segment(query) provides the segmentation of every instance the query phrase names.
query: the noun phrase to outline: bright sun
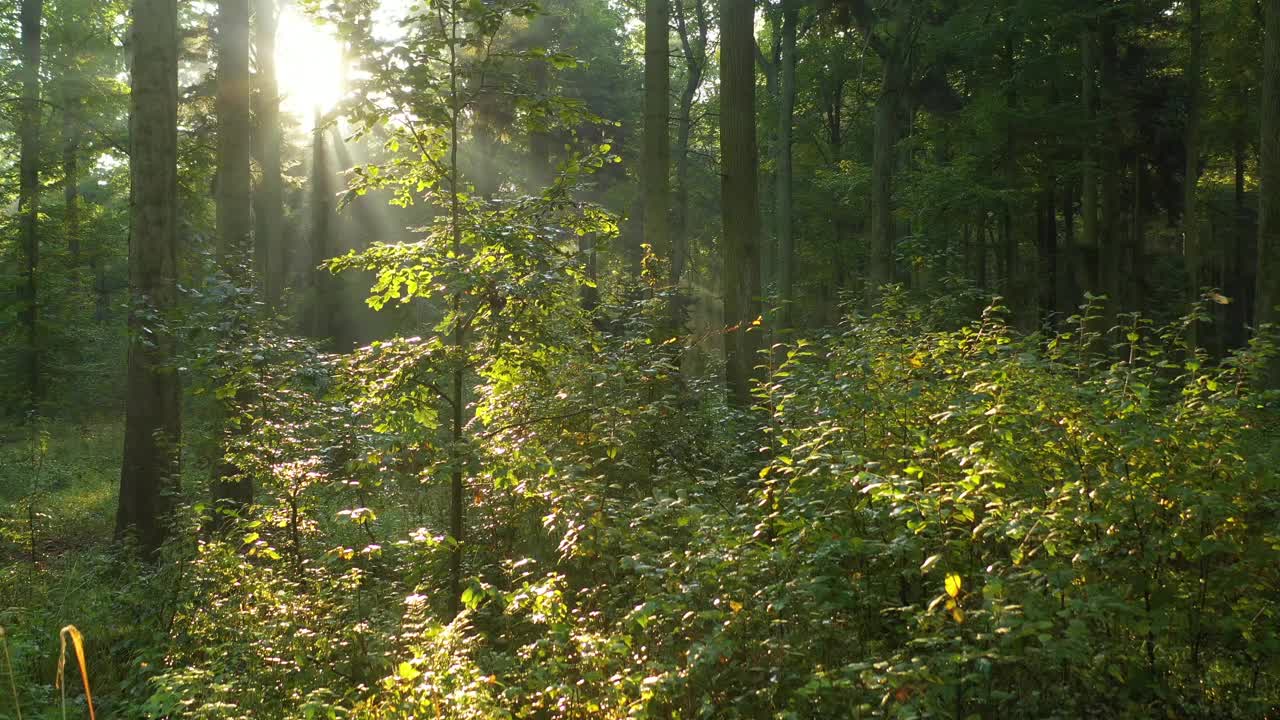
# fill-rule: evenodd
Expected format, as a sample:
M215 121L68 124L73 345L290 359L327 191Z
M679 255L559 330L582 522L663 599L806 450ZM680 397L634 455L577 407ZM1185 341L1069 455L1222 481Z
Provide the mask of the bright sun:
M343 93L342 51L341 46L328 27L318 25L292 8L282 11L279 23L276 62L282 98L282 109L294 115L306 126L310 125L317 110L327 111L337 104Z

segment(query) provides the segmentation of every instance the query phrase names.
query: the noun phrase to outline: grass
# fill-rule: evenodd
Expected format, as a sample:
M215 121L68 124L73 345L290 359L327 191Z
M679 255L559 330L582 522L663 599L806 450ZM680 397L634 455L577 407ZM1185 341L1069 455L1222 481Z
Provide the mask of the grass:
M0 718L44 719L65 717L58 688L63 671L58 649L74 651L81 674L80 683L68 678L66 717L93 717L86 697L76 685L87 684L89 671L96 674L95 685L118 686L124 675L115 668L112 655L134 621L122 616L132 603L121 603L121 566L111 544L123 429L115 419L77 423L36 422L28 426L0 426L0 624L3 628L7 663L0 671L8 675L0 684ZM83 638L69 626L73 623L86 629Z

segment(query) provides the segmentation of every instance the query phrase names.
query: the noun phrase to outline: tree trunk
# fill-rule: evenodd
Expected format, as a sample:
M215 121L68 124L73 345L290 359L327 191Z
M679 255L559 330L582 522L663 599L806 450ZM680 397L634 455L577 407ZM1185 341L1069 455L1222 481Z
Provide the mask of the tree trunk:
M1059 280L1059 265L1055 200L1056 178L1048 175L1044 180L1039 206L1039 216L1040 220L1038 249L1039 279L1039 307L1042 324L1048 325L1052 322L1057 303Z
M668 0L645 0L645 80L642 179L644 201L643 238L651 253L667 259L670 255L668 218L670 149L669 144L669 17Z
M176 0L133 0L131 105L130 109L131 230L129 260L131 302L126 397L126 424L116 532L117 536L133 534L144 553L153 557L166 535L166 520L179 477L181 423L179 379L175 363L176 343L170 317L177 304L177 153L178 33Z
M1100 240L1099 261L1101 286L1108 297L1104 310L1102 330L1108 331L1115 326L1116 316L1123 310L1122 283L1125 278L1125 255L1122 251L1121 235L1124 229L1120 223L1122 200L1120 196L1121 178L1125 166L1120 155L1123 134L1120 129L1121 119L1112 114L1104 133L1104 145L1109 149L1102 168L1100 207ZM1107 23L1100 30L1100 79L1106 104L1113 109L1119 96L1118 79L1118 52L1115 27Z
M757 184L758 152L755 131L755 92L753 23L754 9L751 0L720 0L721 30L720 97L721 192L724 275L723 282L725 323L728 327L726 339L726 377L731 401L743 408L751 403L751 386L760 334L752 331L752 324L761 312L760 254L758 228L759 207Z
M686 265L690 258L690 240L688 226L688 211L690 139L692 127L692 107L697 93L701 86L706 63L707 29L704 0L693 0L698 33L696 40L690 36L682 0L677 1L676 22L686 67L685 82L679 102L675 160L675 182L671 269L671 283L675 297L673 304L673 328L683 325L684 311L680 288Z
M783 328L791 327L794 321L794 296L793 283L795 256L793 229L793 127L796 96L796 51L798 12L796 0L783 0L781 31L781 49L779 67L778 124L776 148L777 158L776 186L777 198L777 287L782 310L779 320Z
M1076 246L1074 222L1074 195L1072 183L1067 182L1062 185L1062 220L1063 236L1059 252L1058 267L1058 291L1057 308L1064 318L1073 314L1080 299L1080 290L1076 275L1078 251Z
M1022 307L1020 294L1018 264L1018 245L1013 226L1013 194L1017 186L1017 150L1014 126L1017 98L1015 88L1016 72L1014 54L1014 39L1011 34L1005 38L1005 64L1006 78L1005 107L1006 111L1004 149L1002 166L1006 195L1002 204L1000 227L1002 253L1001 262L1003 266L1002 291L1009 306L1016 309Z
M28 396L28 410L35 411L43 394L39 337L38 332L39 310L38 277L40 247L39 240L40 104L41 35L43 0L22 0L20 10L21 47L22 51L20 73L22 83L19 125L19 228L23 258L22 273L23 277L21 321L25 331L24 366Z
M1187 117L1184 140L1186 158L1184 180L1183 247L1186 270L1186 298L1188 303L1196 303L1200 296L1202 261L1199 234L1199 216L1197 198L1200 146L1199 140L1201 93L1201 67L1202 45L1201 0L1187 0L1189 48L1189 60L1186 70L1186 80L1188 87ZM1188 343L1194 347L1198 342L1198 329L1193 322L1188 331Z
M250 148L250 0L219 0L217 50L217 95L216 99L218 166L217 219L217 261L226 278L238 286L245 280L242 267L248 256L252 234ZM239 391L234 401L228 400L222 409L222 451L215 464L213 491L214 507L220 511L241 512L252 502L253 490L252 479L226 457L236 431L228 419L236 414L246 392ZM244 332L237 316L233 333ZM238 307L229 311L238 316Z
M1264 0L1265 24L1264 76L1262 92L1261 129L1259 167L1260 174L1257 283L1255 320L1258 324L1275 323L1280 316L1277 306L1280 302L1280 0ZM1271 360L1268 379L1273 386L1280 385L1280 360Z
M80 175L78 163L81 137L79 112L80 104L79 96L69 80L64 88L62 113L63 125L63 140L62 157L64 204L64 229L73 277L73 282L78 282L81 262L81 241L79 185Z
M255 264L262 296L269 309L278 308L285 286L283 229L282 134L280 122L280 101L275 59L276 39L279 15L276 0L256 0L256 24L255 29L258 95L257 130L261 145L261 183L254 196L255 208Z
M308 300L308 327L310 335L315 339L330 340L334 338L338 324L334 306L338 289L331 273L319 266L334 254L332 239L333 199L333 183L321 114L316 111L312 142L312 169L310 211L311 216L310 239L310 265L308 269L310 289Z
M1248 219L1245 202L1245 174L1246 130L1240 126L1236 132L1233 147L1234 186L1233 191L1233 246L1230 261L1231 268L1229 290L1234 302L1228 306L1231 315L1228 342L1231 347L1242 347L1247 341L1249 328L1253 320L1255 289L1254 269L1255 265L1254 239L1248 231Z
M880 295L883 286L894 281L895 247L895 232L892 201L892 184L895 161L895 146L901 133L902 101L907 82L907 69L904 61L896 52L884 59L884 72L880 94L875 110L873 152L871 175L871 231L866 293L866 301L869 310L873 308Z
M1098 221L1099 207L1096 148L1097 134L1095 126L1097 110L1097 78L1098 64L1095 32L1091 29L1084 32L1081 39L1081 52L1083 65L1081 98L1086 120L1086 136L1083 144L1081 186L1082 244L1085 251L1081 256L1084 261L1076 276L1084 279L1084 291L1096 293L1100 290L1099 276L1100 270L1099 253L1100 249Z

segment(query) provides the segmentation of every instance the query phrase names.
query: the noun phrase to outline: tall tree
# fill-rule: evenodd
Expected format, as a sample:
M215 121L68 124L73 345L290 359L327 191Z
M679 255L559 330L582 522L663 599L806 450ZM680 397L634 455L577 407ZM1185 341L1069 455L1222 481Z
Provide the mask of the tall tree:
M731 400L742 406L749 405L751 396L750 382L755 364L760 334L752 331L752 323L760 314L761 303L760 258L758 223L759 206L757 184L758 152L755 132L754 9L752 0L720 0L721 36L720 69L720 116L721 184L724 320L729 329L725 339L726 375Z
M1184 182L1183 234L1188 300L1193 303L1198 300L1200 291L1201 257L1197 195L1200 153L1200 138L1202 81L1201 77L1202 55L1202 33L1201 0L1186 0L1189 59L1185 70L1187 86L1187 115L1184 142L1186 156ZM1194 322L1189 329L1189 341L1194 346L1197 341L1197 330Z
M239 285L244 279L242 268L246 260L252 239L250 117L251 90L250 61L250 0L219 0L218 12L216 90L217 136L217 261L226 278ZM214 501L221 509L237 511L245 507L253 500L252 480L226 459L225 451L234 433L233 406L223 409L223 455L215 464Z
M26 340L24 363L30 409L35 409L42 395L40 346L38 330L39 314L38 273L40 249L39 237L40 111L41 98L40 81L41 43L43 0L22 0L20 8L21 58L20 74L22 81L19 127L19 226L23 256L22 319Z
M779 320L782 326L788 327L792 324L794 313L794 294L793 290L795 255L793 232L793 131L796 96L796 52L798 15L797 0L782 0L778 92L777 165L776 178L777 279L779 299L783 305Z
M256 0L254 29L257 89L256 125L261 173L260 184L253 196L255 227L255 265L263 298L269 307L276 307L281 299L285 284L283 229L282 139L279 88L275 58L279 11L276 0Z
M668 0L645 0L645 42L643 159L642 163L644 203L643 213L644 241L653 253L667 258L670 254L668 209L669 205L669 163L670 159L669 126L669 13Z
M80 178L79 159L82 135L80 65L80 50L74 33L75 21L71 3L63 2L59 20L62 27L62 74L60 86L60 96L62 124L62 160L64 203L64 231L72 272L73 281L78 281L81 261L81 242L79 186Z
M116 527L117 535L134 534L142 550L153 555L166 536L165 522L178 481L181 430L180 385L175 363L176 341L170 318L177 303L177 147L178 41L177 0L134 0L132 8L132 59L130 111L131 232L129 254L130 303L125 438Z
M1099 247L1099 229L1096 133L1094 125L1097 111L1097 74L1098 68L1096 31L1091 26L1082 31L1080 45L1082 68L1081 102L1086 120L1086 135L1082 150L1081 191L1082 243L1086 251L1075 255L1083 260L1087 256L1093 256L1095 263L1082 262L1082 267L1073 270L1082 280L1081 284L1085 290L1095 292L1100 288L1096 260Z
M685 66L684 84L679 98L675 156L675 177L674 208L671 262L671 284L676 294L675 312L680 314L679 286L690 255L690 240L688 227L690 144L692 128L692 113L694 101L701 86L707 62L708 28L705 0L691 0L694 25L690 28L683 0L677 0L675 19Z
M1265 43L1264 50L1259 167L1260 177L1258 239L1258 265L1255 319L1257 323L1275 323L1280 315L1276 308L1280 303L1280 0L1264 0ZM1280 384L1280 361L1272 360L1269 378L1273 384Z

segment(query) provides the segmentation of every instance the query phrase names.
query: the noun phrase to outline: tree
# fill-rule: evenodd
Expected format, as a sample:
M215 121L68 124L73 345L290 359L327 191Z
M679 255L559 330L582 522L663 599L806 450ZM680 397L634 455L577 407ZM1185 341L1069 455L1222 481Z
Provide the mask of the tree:
M218 12L216 88L217 138L217 261L226 281L237 287L243 284L245 276L242 271L252 242L250 122L251 85L250 70L250 0L220 0ZM230 436L235 433L235 403L229 400L223 410L223 454L216 463L213 492L215 504L221 510L238 511L248 506L253 498L253 480L225 458L225 452L230 446ZM239 336L244 331L238 321L232 332ZM239 392L236 399L244 400L244 392Z
M180 384L175 365L176 341L171 315L177 304L177 157L178 29L176 0L134 0L132 8L132 62L130 108L130 167L132 199L129 279L131 299L126 396L125 439L116 526L117 536L133 534L144 552L153 556L166 536L165 522L179 478L181 426Z
M707 64L708 22L706 15L706 0L691 0L694 26L690 27L684 0L677 0L675 18L685 66L684 84L680 94L678 107L675 158L675 172L674 213L672 229L671 284L679 302L679 286L690 256L689 205L690 183L689 179L690 145L693 123L692 112L696 95L701 87ZM677 312L683 311L676 302Z
M649 247L651 252L663 257L669 257L671 249L668 211L670 196L669 179L670 165L669 120L669 14L668 0L645 0L645 33L644 114L642 169L644 201L643 212L644 241Z
M1260 178L1258 240L1258 265L1255 320L1258 324L1275 323L1280 315L1276 307L1280 302L1280 0L1265 0L1264 7L1265 35L1259 164ZM1280 384L1280 361L1272 360L1269 379L1273 385Z
M22 93L20 107L19 137L20 147L19 172L19 230L23 255L22 323L25 329L26 341L24 365L30 410L36 409L42 395L41 361L38 325L39 321L38 271L39 265L40 126L41 110L40 75L43 0L22 0L20 8Z
M280 120L280 97L275 60L276 37L279 13L276 0L256 0L254 27L257 89L256 124L261 172L260 185L253 194L255 227L255 265L263 299L269 308L278 307L285 283L283 231L282 134Z
M793 289L795 257L793 229L793 131L796 97L796 52L798 15L797 0L782 0L782 12L779 66L776 191L777 195L777 275L779 299L783 305L779 323L784 327L791 327L793 319L795 298Z
M753 7L751 0L720 0L721 34L720 70L720 138L724 323L728 328L725 340L726 378L731 400L741 406L750 405L751 383L759 342L759 332L753 332L753 324L760 315L761 299L759 230L758 226L759 208L757 185L758 151L756 142Z
M1186 156L1185 161L1183 223L1184 258L1186 265L1188 301L1194 303L1199 299L1200 291L1201 259L1197 189L1200 170L1200 138L1202 81L1201 76L1202 54L1202 33L1201 0L1186 0L1189 57L1186 69L1186 76L1188 99L1184 143ZM1198 341L1195 323L1189 327L1189 341L1193 347Z

